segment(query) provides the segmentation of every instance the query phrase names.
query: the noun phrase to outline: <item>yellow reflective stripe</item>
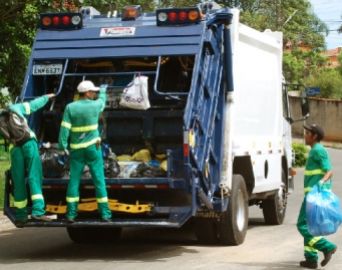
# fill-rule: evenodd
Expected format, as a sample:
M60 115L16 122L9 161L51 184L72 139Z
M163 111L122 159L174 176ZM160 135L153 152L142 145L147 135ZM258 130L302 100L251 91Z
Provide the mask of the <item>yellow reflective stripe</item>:
M30 106L28 102L24 102L23 104L26 114L30 114L31 112Z
M86 132L94 130L97 130L98 128L98 124L94 124L96 125L82 126L76 127L72 127L71 130L73 132Z
M323 174L324 176L325 172L323 170L319 169L314 169L316 170L305 170L304 175L307 176L319 175Z
M78 149L85 148L98 142L100 142L100 138L98 137L90 141L84 143L74 144L70 144L70 148L73 149Z
M66 200L68 203L79 202L79 197L66 197Z
M44 199L42 194L36 194L31 196L31 200L43 200Z
M27 205L27 200L22 200L24 201L14 201L14 206L17 208L21 209L26 207Z
M67 122L63 121L61 122L61 126L66 127L64 128L70 129L71 128L71 124Z
M304 192L305 194L311 191L312 188L310 187L306 187L308 188L304 188Z
M108 197L103 197L101 198L97 198L97 202L100 203L104 203L108 202Z
M312 247L320 240L323 238L319 236L318 237L314 237L309 241L308 245Z
M304 251L311 252L317 252L318 250L314 248L309 246L305 246L304 249Z

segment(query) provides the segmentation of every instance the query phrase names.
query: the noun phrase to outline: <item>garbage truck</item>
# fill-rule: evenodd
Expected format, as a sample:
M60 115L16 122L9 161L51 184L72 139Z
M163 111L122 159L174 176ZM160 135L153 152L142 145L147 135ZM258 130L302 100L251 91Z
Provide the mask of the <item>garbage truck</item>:
M111 209L113 216L110 222L102 222L98 216L92 179L84 173L80 188L79 215L74 223L68 223L65 217L66 207L66 193L69 177L67 161L59 174L54 166L43 161L43 192L46 203L46 211L54 217L52 222L29 220L23 227L65 227L70 238L76 242L92 241L99 238L118 239L123 228L179 228L189 223L199 242L209 244L236 245L243 243L247 232L249 206L258 205L262 211L266 224L282 224L285 216L288 195L293 187L290 115L287 93L282 74L282 33L268 30L260 32L239 22L239 10L203 3L198 6L187 8L161 8L152 13L143 12L140 6L128 6L122 12L102 14L92 7L82 7L79 12L45 13L41 15L21 93L17 101L28 101L47 93L56 93L56 99L42 110L29 117L29 124L36 133L43 157L57 143L63 112L67 104L77 99L77 85L84 80L91 80L96 85L107 84L107 99L104 111L100 119L103 156L111 156L118 166L119 174L107 175L105 180ZM138 110L119 105L128 85L140 76L146 78L149 108ZM11 198L13 182L8 171L5 181L4 214L15 224L15 210Z

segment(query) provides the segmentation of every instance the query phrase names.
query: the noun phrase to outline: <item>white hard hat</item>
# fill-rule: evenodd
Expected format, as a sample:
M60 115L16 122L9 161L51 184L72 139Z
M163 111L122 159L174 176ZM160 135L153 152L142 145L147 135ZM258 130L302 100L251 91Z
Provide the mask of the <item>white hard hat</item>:
M80 83L79 84L77 88L78 92L80 93L84 93L90 91L99 91L100 88L95 86L92 81L86 80L85 80Z

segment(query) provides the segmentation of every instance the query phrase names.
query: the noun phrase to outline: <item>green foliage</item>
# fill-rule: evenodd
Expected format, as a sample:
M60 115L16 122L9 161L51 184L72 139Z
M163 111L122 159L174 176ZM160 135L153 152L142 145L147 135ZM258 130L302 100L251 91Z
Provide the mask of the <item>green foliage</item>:
M295 154L295 158L294 165L296 167L301 167L305 165L307 158L308 149L304 144L300 143L293 143L292 146L293 150Z
M10 165L8 159L8 155L2 151L1 146L0 147L0 209L4 208L3 207L4 199L4 193L5 175L5 171L9 169Z
M38 14L43 10L47 8L50 1L44 0L23 1L15 0L5 1L0 6L0 50L2 55L0 59L0 72L2 75L0 78L0 86L7 86L13 97L20 92L32 44L36 29Z
M7 87L2 87L4 88L0 88L0 109L7 107L11 102L11 97Z
M341 76L342 76L342 51L341 51L338 56L339 67L338 65L337 69ZM342 25L341 28L342 30Z
M331 69L325 68L327 69L321 69L317 71L312 75L307 78L305 82L306 85L309 86L319 87L321 91L320 97L329 98L342 99L342 77L338 70L336 69Z
M324 58L320 56L320 52L325 48L324 34L327 34L327 27L313 12L309 0L265 0L261 1L249 0L225 0L217 2L232 7L237 7L241 9L241 21L250 26L261 31L268 29L275 31L280 31L284 33L283 46L288 49L284 54L284 63L283 67L285 79L289 82L294 83L303 83L303 78L314 73L317 68L323 64ZM303 47L307 47L310 51L303 50Z

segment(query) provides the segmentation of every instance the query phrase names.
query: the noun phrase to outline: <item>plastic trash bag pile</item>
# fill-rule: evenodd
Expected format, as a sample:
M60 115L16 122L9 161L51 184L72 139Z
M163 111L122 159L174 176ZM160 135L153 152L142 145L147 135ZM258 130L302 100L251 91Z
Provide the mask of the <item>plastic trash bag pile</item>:
M323 189L319 184L314 186L310 192L306 196L306 212L308 228L310 233L314 236L320 236L327 235L335 233L342 222L342 213L339 199L331 190Z
M142 149L136 152L132 155L123 155L117 156L112 151L108 144L102 144L102 150L104 162L104 172L106 178L129 178L152 177L165 177L167 170L167 162L165 154L156 155L155 159L151 159L151 152L147 149ZM43 143L40 148L40 152L43 170L43 174L45 178L69 178L69 156L61 155L57 144ZM83 171L82 178L87 179L92 178L88 166L85 166Z

